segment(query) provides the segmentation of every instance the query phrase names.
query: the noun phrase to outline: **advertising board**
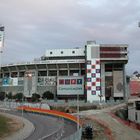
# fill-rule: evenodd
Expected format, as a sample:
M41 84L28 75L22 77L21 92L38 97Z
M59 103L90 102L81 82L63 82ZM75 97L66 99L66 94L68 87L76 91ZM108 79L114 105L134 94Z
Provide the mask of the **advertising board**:
M64 76L60 77L58 77L57 80L57 95L78 95L76 94L83 95L84 93L84 77L80 76L62 77Z
M3 78L2 83L3 86L17 86L18 84L18 78Z

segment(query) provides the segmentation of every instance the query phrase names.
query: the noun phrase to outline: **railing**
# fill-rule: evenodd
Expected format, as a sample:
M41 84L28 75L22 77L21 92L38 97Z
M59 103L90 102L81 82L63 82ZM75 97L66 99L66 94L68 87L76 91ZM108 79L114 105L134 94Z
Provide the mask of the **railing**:
M81 140L82 134L82 128L81 128L77 131L75 131L77 132L67 137L62 139L63 140Z
M58 117L63 119L64 118L76 123L77 124L78 122L80 127L78 131L77 131L73 134L67 137L63 138L62 138L64 131L64 121L60 127L58 127L60 128L51 134L43 137L38 140L81 140L82 132L81 124L80 124L78 119L77 121L77 117L73 116L72 115L57 111L44 109L36 108L29 107L23 106L17 107L18 110L23 110L29 112L44 114L46 114Z

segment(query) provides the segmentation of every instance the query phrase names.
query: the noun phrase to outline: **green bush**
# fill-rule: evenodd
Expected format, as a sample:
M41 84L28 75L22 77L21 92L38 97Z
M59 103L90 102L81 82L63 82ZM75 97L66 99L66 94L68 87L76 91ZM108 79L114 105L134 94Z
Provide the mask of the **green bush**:
M10 92L5 96L9 99L10 99L14 98L12 96L12 92Z
M21 102L22 101L24 97L23 93L18 93L12 97L14 98L12 99L16 99L16 100Z
M31 97L32 102L38 102L40 98L40 95L36 93L35 93L33 94L32 95L32 99Z
M54 94L52 92L48 91L47 91L43 93L42 98L45 99L51 100L54 99Z
M2 102L5 98L6 93L4 92L0 92L0 99Z

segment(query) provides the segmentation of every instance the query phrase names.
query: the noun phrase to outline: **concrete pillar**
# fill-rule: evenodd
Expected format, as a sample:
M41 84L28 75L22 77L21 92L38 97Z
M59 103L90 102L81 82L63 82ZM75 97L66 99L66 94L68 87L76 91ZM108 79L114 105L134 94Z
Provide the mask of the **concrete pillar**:
M103 95L102 100L105 100L105 63L101 63L101 94Z
M126 88L127 88L126 85L126 76L125 67L125 63L123 66L123 90L124 96L124 100L127 100L128 96L127 94L129 94L125 91L127 91Z
M67 64L68 72L68 76L70 76L70 73L69 64Z

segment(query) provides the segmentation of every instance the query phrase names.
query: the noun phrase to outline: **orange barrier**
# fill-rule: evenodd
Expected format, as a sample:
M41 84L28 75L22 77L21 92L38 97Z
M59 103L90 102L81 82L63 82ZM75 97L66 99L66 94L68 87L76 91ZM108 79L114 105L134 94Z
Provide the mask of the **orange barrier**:
M70 120L74 122L79 123L80 126L81 124L77 118L77 117L71 115L66 113L53 110L42 109L40 108L36 108L24 106L19 106L21 107L17 107L17 110L21 110L25 111L38 113L47 114L58 117L60 117Z

